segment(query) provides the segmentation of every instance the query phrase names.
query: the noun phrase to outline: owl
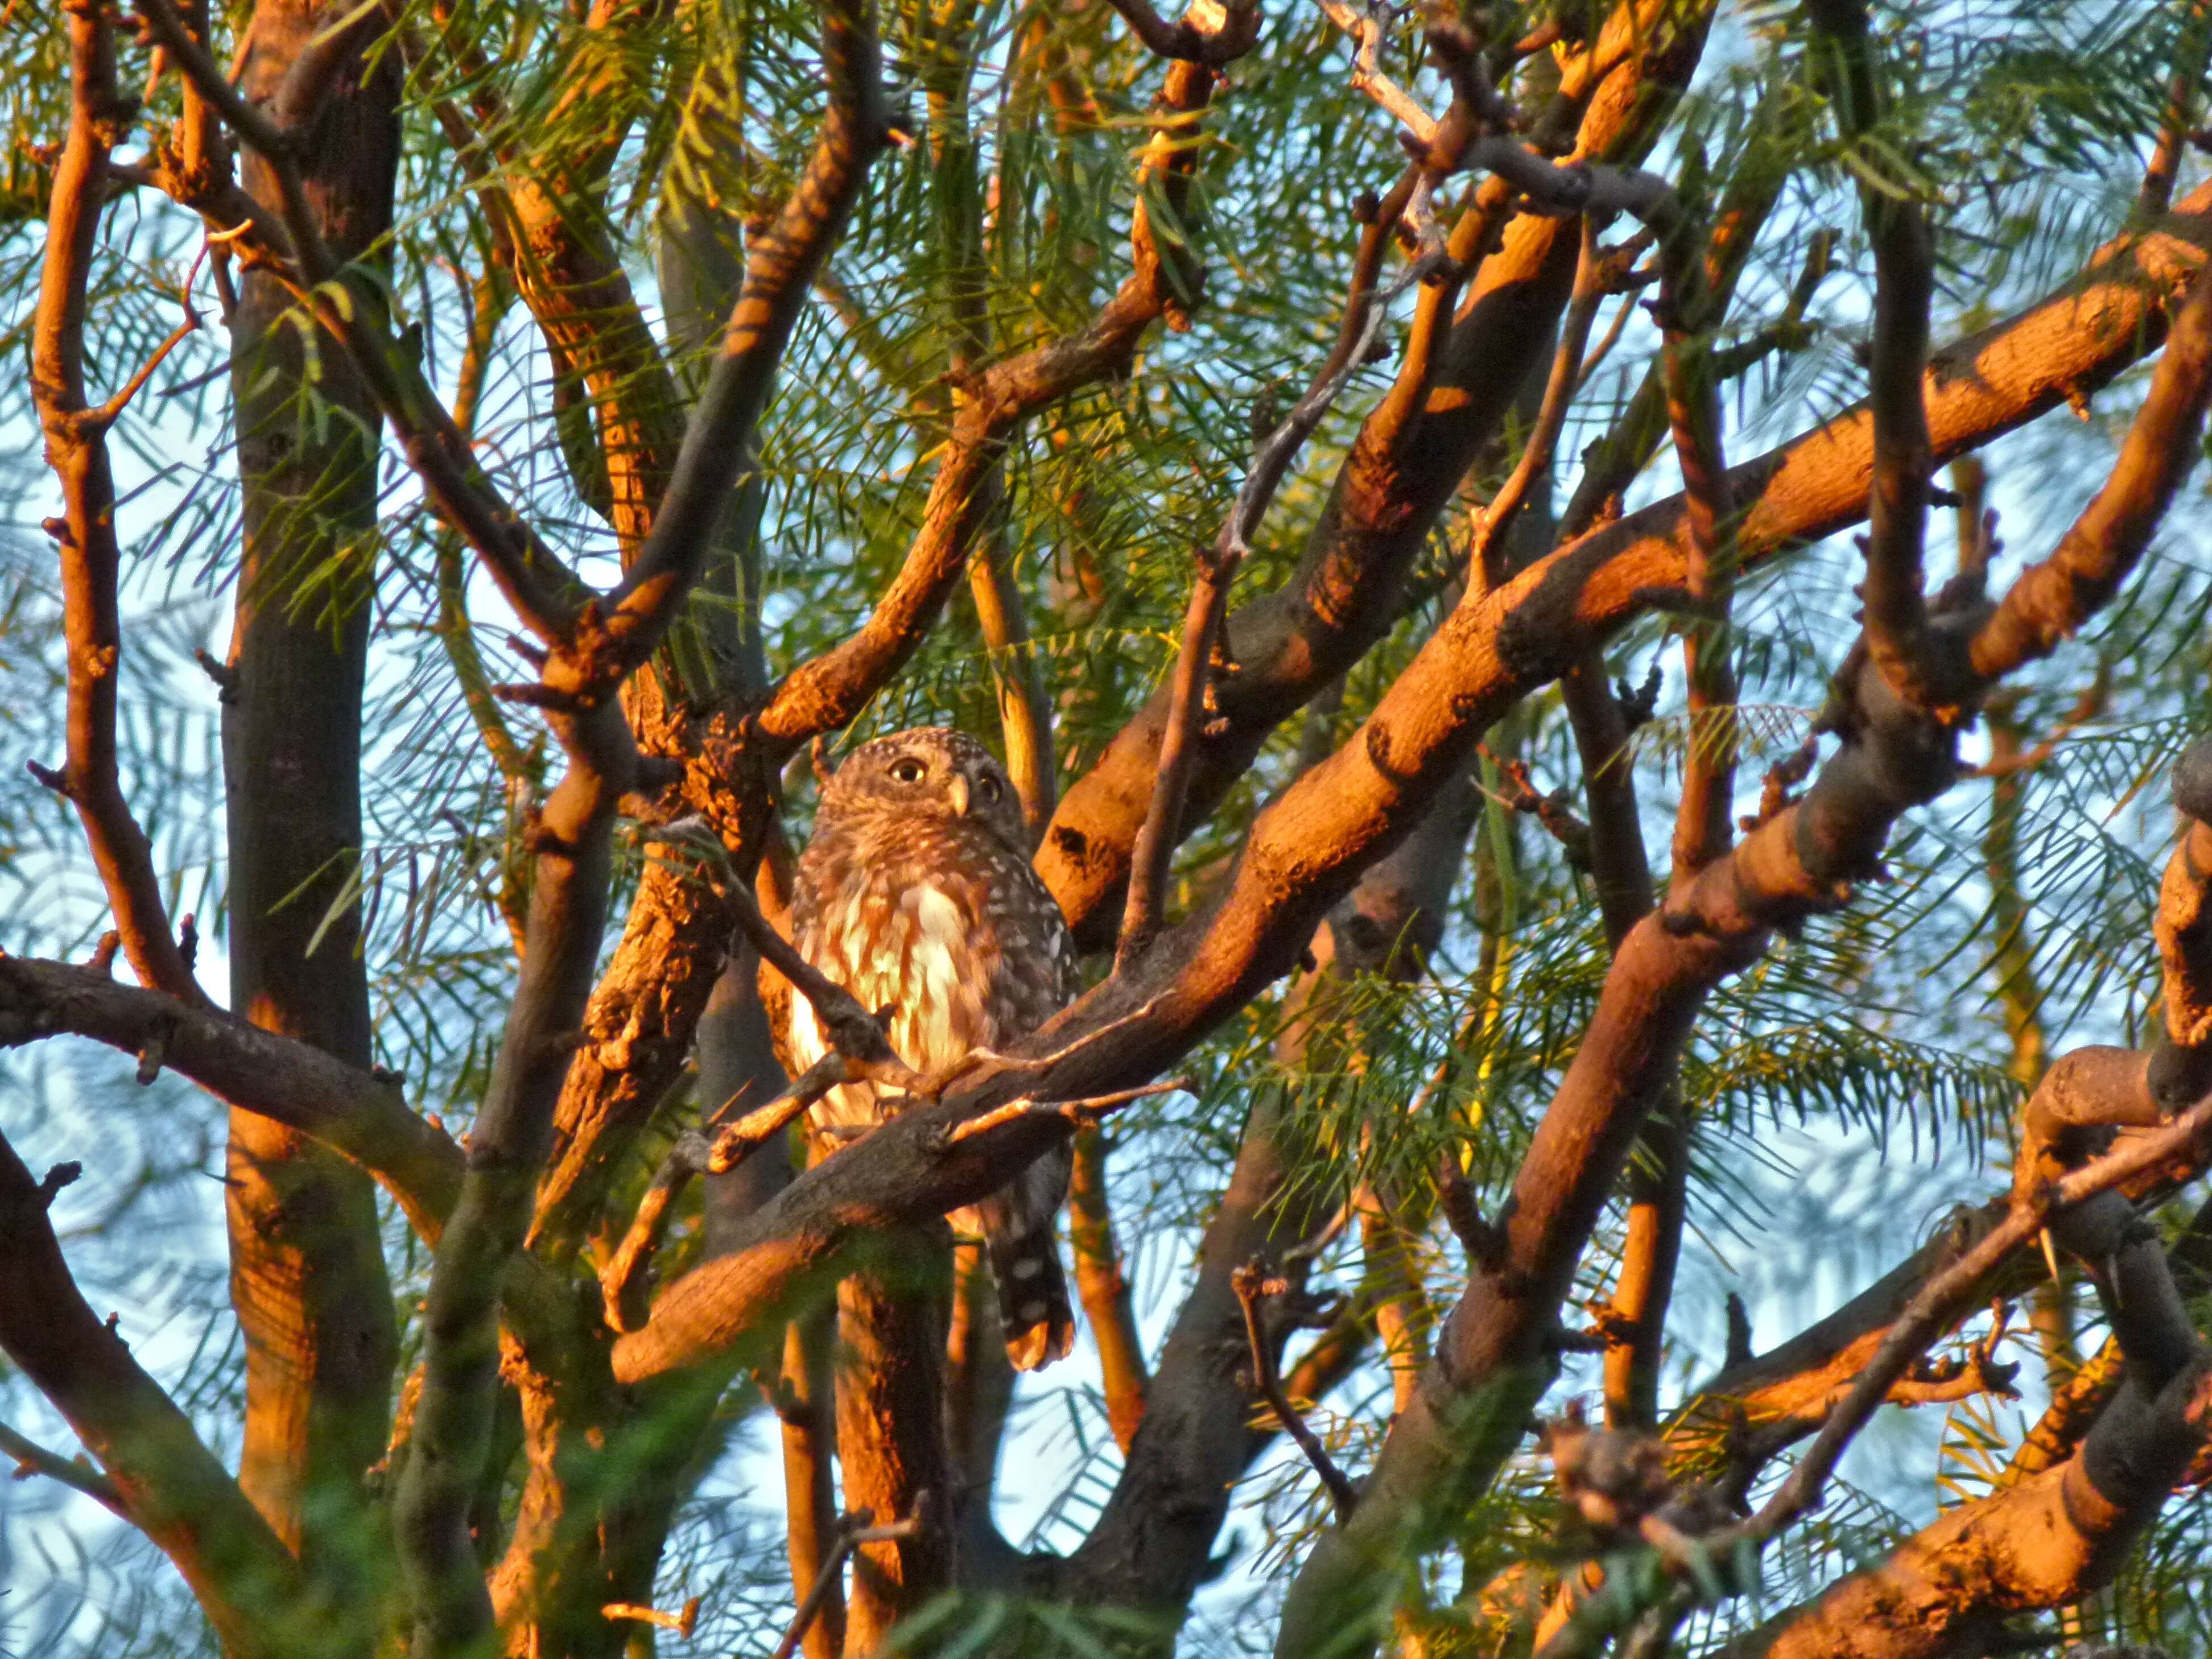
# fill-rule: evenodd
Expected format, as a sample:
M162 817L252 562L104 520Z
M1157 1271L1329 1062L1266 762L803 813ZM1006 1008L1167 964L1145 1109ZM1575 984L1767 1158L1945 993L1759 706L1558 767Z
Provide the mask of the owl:
M953 729L933 726L878 738L856 748L823 785L812 836L798 864L792 914L793 943L805 959L872 1010L890 1009L886 1034L902 1059L927 1076L981 1048L997 1049L1026 1035L1067 1004L1075 991L1076 951L1058 905L1030 866L1019 806L1003 769L977 741ZM1009 1355L1018 1370L1034 1370L1068 1352L1073 1324L1055 1237L1055 1218L1069 1188L1071 1152L1064 1145L1032 1163L1004 1188L950 1218L957 1230L981 1235L999 1293ZM903 1098L862 1083L835 1088L814 1109L817 1125L872 1125L902 1107ZM821 1058L829 1046L809 1002L792 998L788 1048L795 1073Z

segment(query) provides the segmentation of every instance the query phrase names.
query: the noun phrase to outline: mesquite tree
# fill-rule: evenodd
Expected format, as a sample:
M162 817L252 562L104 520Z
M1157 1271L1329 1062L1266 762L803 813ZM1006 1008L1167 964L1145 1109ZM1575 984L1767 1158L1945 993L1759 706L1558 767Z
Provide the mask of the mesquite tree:
M25 1480L0 1495L0 1644L11 1651L276 1656L994 1653L1960 1655L2122 1638L2201 1649L2212 1456L2212 1210L2178 1202L2212 1157L2212 582L2185 551L2212 369L2212 186L2195 179L2212 12L2203 0L1196 0L1177 18L1137 0L14 0L3 19L9 382L0 941L0 1442ZM1008 1051L915 1079L868 1010L793 955L783 915L821 769L858 738L937 720L988 734L1006 757L1044 878L1090 957L1082 997ZM1015 1387L980 1251L943 1219L1072 1137L1078 1356ZM810 1102L854 1078L904 1082L906 1109L842 1143L804 1133ZM793 997L811 1000L836 1052L795 1080L777 1060ZM912 1316L839 1327L837 1285L856 1273Z

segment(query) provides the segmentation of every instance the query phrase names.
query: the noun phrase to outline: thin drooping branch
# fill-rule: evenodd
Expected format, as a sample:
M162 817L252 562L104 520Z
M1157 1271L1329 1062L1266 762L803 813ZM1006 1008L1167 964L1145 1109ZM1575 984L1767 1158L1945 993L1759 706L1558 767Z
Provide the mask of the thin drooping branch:
M1381 21L1371 10L1363 16L1343 0L1322 0L1322 9L1334 26L1352 38L1356 50L1351 84L1395 118L1424 144L1435 139L1439 124L1412 95L1382 72L1377 54L1382 35Z
M71 119L54 170L39 299L32 328L32 390L45 440L46 460L64 489L64 514L46 526L59 546L67 668L66 760L59 772L34 771L75 807L101 878L128 960L143 983L194 1005L204 1001L171 929L149 844L123 794L118 768L116 726L122 646L118 589L120 564L114 485L105 436L131 396L195 321L185 296L187 323L110 403L95 409L88 402L85 369L87 295L104 206L110 192L109 162L123 99L116 80L113 21L94 7L70 7L68 13Z

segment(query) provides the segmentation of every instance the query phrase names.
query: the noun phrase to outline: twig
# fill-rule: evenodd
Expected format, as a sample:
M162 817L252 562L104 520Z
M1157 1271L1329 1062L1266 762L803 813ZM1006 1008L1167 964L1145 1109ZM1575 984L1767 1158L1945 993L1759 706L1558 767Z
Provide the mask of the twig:
M1583 356L1596 312L1609 289L1602 273L1609 261L1599 248L1595 219L1584 218L1574 285L1537 416L1514 470L1482 511L1470 539L1467 579L1480 592L1496 588L1508 574L1498 562L1498 550L1538 477L1548 475L1555 447L1573 398L1581 383Z
M1376 55L1381 35L1380 21L1370 14L1362 16L1343 0L1322 0L1322 9L1334 25L1352 37L1356 45L1355 65L1350 82L1354 89L1369 97L1426 144L1435 140L1440 125L1407 92L1382 71Z
M640 1328L645 1310L633 1303L632 1293L645 1265L659 1243L672 1206L691 1178L706 1169L708 1148L702 1137L689 1133L680 1135L656 1171L619 1246L599 1274L605 1322L612 1330L625 1332Z
M945 1145L951 1146L1024 1115L1060 1116L1079 1127L1137 1099L1192 1089L1192 1079L1182 1077L1066 1102L1046 1102L1025 1097L1014 1099L954 1126L946 1134Z
M320 233L290 133L241 94L202 44L194 38L169 0L135 0L136 9L196 94L218 112L225 125L266 161L277 179L282 217L303 276L312 284L328 281L338 269ZM301 99L282 105L289 113L298 111Z
M44 1449L3 1424L0 1424L0 1453L15 1460L13 1478L21 1481L39 1474L51 1478L97 1501L124 1520L133 1519L119 1491L106 1475L82 1463Z
M2194 0L2178 33L2176 58L2153 155L2137 195L2137 217L2146 219L2167 211L2183 148L2195 124L2209 49L2212 49L2212 24L2207 21L2212 8L2205 0Z
M739 929L764 960L809 1001L844 1071L822 1091L840 1082L871 1081L914 1094L924 1094L923 1079L893 1051L878 1017L810 963L761 911L746 883L738 879L720 839L704 820L693 815L646 830L646 838L694 848L718 864L725 902Z
M871 1513L864 1510L842 1516L838 1524L838 1537L771 1659L791 1659L839 1580L845 1558L859 1545L908 1539L919 1532L932 1495L926 1491L916 1494L913 1514L903 1520L879 1526L872 1524Z
M112 427L137 393L171 353L200 327L201 319L186 301L184 319L123 387L99 407L86 410L76 417L81 431L103 431Z
M1478 744L1478 752L1497 769L1507 792L1498 799L1511 811L1533 815L1578 864L1588 866L1591 855L1591 827L1566 807L1567 791L1548 795L1535 788L1528 764L1525 760L1501 757L1486 742Z
M96 7L67 10L72 94L68 132L54 168L46 211L47 234L31 335L31 393L65 508L45 526L58 542L67 661L65 762L59 774L33 764L33 775L68 798L76 811L132 967L142 982L192 1005L204 1000L171 935L166 902L145 833L133 814L121 783L116 733L124 641L118 592L117 499L105 435L115 416L175 343L165 346L118 396L96 410L88 406L85 376L84 324L91 271L106 199L106 181L122 101L117 79L113 19Z
M1271 1343L1262 1328L1260 1305L1265 1299L1285 1293L1289 1282L1269 1273L1263 1260L1256 1256L1232 1272L1231 1284L1242 1306L1252 1362L1255 1383L1283 1427L1300 1448L1330 1494L1339 1524L1348 1521L1358 1503L1358 1494L1350 1480L1339 1468L1285 1391Z
M610 1620L623 1620L643 1623L674 1631L687 1638L693 1633L702 1603L702 1597L692 1596L679 1613L671 1613L644 1605L624 1602L610 1602L601 1607L602 1616Z
M1978 779L2003 779L2042 766L2075 731L2101 713L2110 688L2112 665L2100 655L2092 684L2081 694L2073 708L2044 738L2025 750L2001 758L1994 757L1982 765L1962 772L1962 777Z

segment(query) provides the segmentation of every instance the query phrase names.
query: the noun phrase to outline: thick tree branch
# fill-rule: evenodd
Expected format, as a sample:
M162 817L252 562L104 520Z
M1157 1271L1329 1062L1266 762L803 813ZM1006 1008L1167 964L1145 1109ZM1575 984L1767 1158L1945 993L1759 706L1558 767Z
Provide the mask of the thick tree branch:
M319 1634L299 1565L171 1400L131 1357L126 1342L86 1304L66 1267L47 1213L47 1196L8 1143L0 1139L0 1274L10 1289L0 1300L0 1349L56 1407L99 1464L128 1516L178 1567L228 1649L250 1659L315 1654L330 1650L327 1628Z
M2212 186L2193 191L2167 221L2101 248L2082 276L2041 302L1933 355L1924 388L1935 459L1946 462L2108 380L2159 345L2172 316L2168 301L2203 264L2212 234ZM1387 455L1356 451L1295 585L1230 618L1226 635L1241 671L1220 697L1228 728L1204 753L1191 790L1192 812L1208 811L1279 720L1334 674L1375 636L1363 630L1395 617L1367 609L1392 591L1386 575L1406 518L1386 515L1389 535L1359 528L1366 488L1388 483ZM1498 687L1499 707L1557 675L1650 605L1679 604L1686 573L1686 503L1677 495L1581 535L1481 605L1484 620L1468 631L1464 647L1489 658L1485 679ZM1871 416L1862 405L1730 471L1729 496L1738 505L1737 549L1743 572L1857 521L1865 514L1871 477ZM1165 702L1158 693L1088 775L1069 788L1038 858L1038 866L1079 930L1119 885L1149 792ZM1483 318L1478 337L1489 350L1542 334L1521 310L1539 296L1492 281L1492 261L1477 277L1463 329ZM1479 405L1456 402L1433 440ZM1504 400L1494 371L1478 384Z
M1319 1603L1340 1605L1413 1545L1438 1513L1438 1482L1485 1485L1519 1435L1515 1410L1547 1381L1548 1322L1640 1124L1710 988L1758 958L1771 927L1834 905L1875 862L1897 817L1946 790L1956 775L1954 730L1898 701L1880 673L1856 672L1844 687L1845 743L1805 795L1671 894L1662 911L1637 926L1614 959L1598 1009L1516 1179L1507 1264L1471 1279L1413 1406L1398 1417L1352 1522L1322 1540L1292 1589L1280 1654L1304 1654ZM1364 743L1355 740L1283 798L1255 827L1251 849L1200 956L1232 933L1258 944L1252 920L1270 902L1269 886L1253 882L1278 817L1357 837L1352 814L1329 810L1359 790L1398 799L1424 775L1422 733L1443 736L1432 704L1411 700L1425 659L1448 652L1466 605L1378 704ZM2193 454L2195 422L2212 390L2212 363L2190 342L2212 319L2212 283L2202 280L2176 331L2184 349L2165 356L2137 430L2188 434L2180 457L2162 462L2179 477ZM1462 1412L1480 1411L1491 1432L1472 1438L1458 1425ZM1480 698L1457 704L1470 715L1483 711Z
M1434 326L1434 354L1409 352L1398 380L1363 422L1291 581L1225 619L1225 652L1239 672L1216 689L1218 714L1196 756L1184 822L1201 823L1248 767L1276 726L1349 666L1402 617L1407 574L1476 454L1494 433L1546 343L1571 287L1577 234L1573 221L1530 215L1511 217L1492 252L1512 194L1501 179L1490 179L1451 231L1448 252L1455 261L1478 264L1455 316L1416 319L1416 331ZM1133 846L1152 797L1171 692L1164 685L1117 735L1097 764L1066 793L1036 861L1081 942L1099 948L1112 931ZM1656 130L1648 120L1687 77L1703 45L1705 9L1635 0L1610 15L1595 40L1565 57L1551 120L1580 124L1570 146L1576 159L1627 163L1641 156ZM1373 218L1385 230L1399 222L1407 201L1395 191ZM1459 160L1487 165L1472 149Z
M360 1164L390 1190L423 1239L434 1244L461 1186L462 1153L447 1135L405 1108L395 1084L354 1067L295 1039L255 1028L211 1008L186 1006L165 995L121 985L90 969L20 957L0 957L0 1048L71 1032L139 1057L143 1076L167 1066L230 1103L313 1137Z
M2095 1048L2077 1049L2051 1067L2026 1106L2012 1196L1996 1224L1917 1288L1849 1386L1812 1402L1823 1421L1812 1445L1755 1516L1705 1541L1718 1559L1743 1541L1759 1545L1819 1503L1823 1486L1854 1434L1906 1378L1930 1342L1972 1304L1998 1266L2046 1228L2095 1270L2136 1407L2183 1384L2195 1399L2212 1358L2191 1322L2156 1235L2143 1228L2121 1191L2132 1183L2185 1177L2202 1167L2212 1120L2203 1052L2168 1043L2150 1054ZM2098 1502L2074 1515L2063 1540L2113 1526L2132 1530L2154 1513L2212 1422L2196 1429L2164 1480L2147 1480L2139 1443L2123 1412L2104 1443L2094 1431L2077 1462ZM1547 1659L1589 1651L1621 1611L1587 1606L1544 1650ZM1986 1608L1997 1591L1954 1579L1942 1620L1919 1613L1923 1633L1941 1639L1954 1620ZM1686 1584L1640 1600L1655 1614L1674 1619L1696 1599ZM2187 764L2177 770L2177 799L2190 817L2212 804L2193 799ZM2116 1149L2084 1164L2094 1131L2123 1129ZM2185 842L2168 865L2184 885L2193 880ZM2014 1505L2036 1500L2017 1482L2008 1494ZM2069 1570L2083 1570L2098 1551L2091 1547ZM2199 744L2191 758L2212 757L2212 744ZM2116 1457L2107 1442L2115 1436L2126 1449ZM2162 905L2161 930L2172 930Z

